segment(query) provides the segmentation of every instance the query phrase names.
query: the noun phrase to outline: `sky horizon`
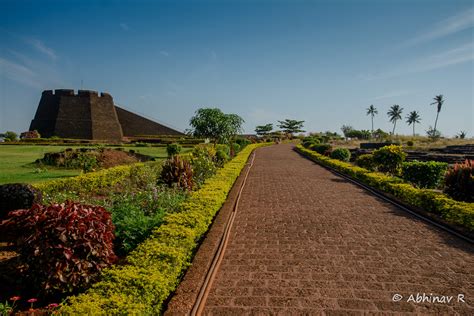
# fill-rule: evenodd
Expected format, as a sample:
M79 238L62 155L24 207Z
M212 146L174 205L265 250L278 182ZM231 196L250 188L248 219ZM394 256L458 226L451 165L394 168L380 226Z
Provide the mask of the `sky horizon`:
M446 100L440 113L437 127L444 136L452 137L464 130L469 138L474 137L474 4L470 1L459 0L451 1L406 0L368 1L345 0L331 1L154 1L20 1L0 0L0 133L9 130L20 132L27 131L34 115L43 90L68 89L83 89L110 93L117 105L183 131L189 127L189 119L199 107L218 107L226 113L238 113L245 121L245 133L253 133L256 126L288 119L305 120L304 129L309 132L331 131L341 133L341 125L350 125L357 129L371 130L371 121L365 110L373 103L379 113L374 120L374 127L390 132L393 128L386 114L392 104L399 104L403 109L403 122L397 122L396 134L412 135L412 127L405 123L408 113L415 110L421 114L421 124L416 125L416 132L423 136L436 119L436 106L430 105L436 95L443 94Z

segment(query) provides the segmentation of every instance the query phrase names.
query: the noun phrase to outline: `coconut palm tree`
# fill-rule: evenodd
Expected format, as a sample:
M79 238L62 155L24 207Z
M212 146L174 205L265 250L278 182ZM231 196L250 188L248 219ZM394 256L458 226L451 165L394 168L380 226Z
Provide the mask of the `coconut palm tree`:
M396 105L392 105L390 109L387 113L388 117L389 115L390 122L394 123L394 127L392 133L393 136L394 134L397 120L402 119L401 115L403 110L400 106L395 104Z
M370 105L367 109L367 111L366 115L371 115L372 127L372 135L374 131L374 128L373 119L376 114L378 114L378 112L376 108L375 109L374 105Z
M406 118L407 120L408 125L413 125L413 136L415 136L415 125L416 123L420 123L421 118L418 112L417 111L413 111L409 113Z
M443 104L445 100L443 99L443 95L438 95L434 97L436 98L432 98L436 101L430 104L433 105L437 105L437 114L434 126L434 131L436 134L436 130L439 113L441 110Z

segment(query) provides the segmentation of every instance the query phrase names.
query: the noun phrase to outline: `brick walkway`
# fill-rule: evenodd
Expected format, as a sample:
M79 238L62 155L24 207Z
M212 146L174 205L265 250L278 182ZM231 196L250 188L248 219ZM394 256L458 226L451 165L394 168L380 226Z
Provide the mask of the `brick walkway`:
M290 145L280 145L259 149L243 193L227 250L210 292L204 311L207 315L276 314L342 314L357 314L369 311L382 314L400 313L467 314L474 315L474 250L472 246L409 215L293 152ZM406 303L411 293L416 300L416 294L454 296L449 304L437 303ZM392 302L395 293L404 296L400 302ZM458 294L464 294L465 303L458 301Z

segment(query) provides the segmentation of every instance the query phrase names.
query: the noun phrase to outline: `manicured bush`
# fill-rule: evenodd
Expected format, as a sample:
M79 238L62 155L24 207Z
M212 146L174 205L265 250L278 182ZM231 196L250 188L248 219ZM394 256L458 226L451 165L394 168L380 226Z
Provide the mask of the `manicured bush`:
M15 210L24 209L28 209L35 203L41 203L42 199L42 195L40 191L32 186L27 184L16 183L12 184L8 184L0 185L0 221L7 216L8 212Z
M168 212L176 212L179 206L185 199L187 194L180 190L169 189L164 186L156 186L144 191L119 193L114 195L108 204L108 208L112 214L112 220L115 226L115 250L117 254L123 255L128 253L149 236L154 228L158 227L162 223L164 215Z
M374 188L385 192L391 194L402 201L410 205L421 208L426 211L437 214L449 222L462 226L474 232L474 203L469 203L456 201L441 193L432 190L415 188L412 184L405 183L402 179L378 172L372 172L366 169L355 166L349 163L332 159L297 145L296 150L310 159L323 165L333 168L342 173L359 180L364 183Z
M396 175L400 173L401 168L402 164L406 157L406 155L403 151L401 146L395 145L389 145L376 150L373 153L373 159L377 169L382 172L387 172Z
M113 250L114 229L110 214L102 207L77 204L70 202L63 204L58 204L47 206L36 204L27 210L11 211L6 221L2 222L2 228L20 237L17 241L17 250L23 265L23 275L31 286L39 290L44 294L57 293L68 293L85 288L97 278L101 270L117 260Z
M411 147L414 146L414 142L410 140L411 141L407 141L407 146Z
M192 167L189 161L179 156L173 156L165 161L162 166L161 177L160 176L161 181L171 187L174 186L187 190L192 190L194 186L193 171Z
M127 258L127 264L122 266L115 266L103 272L101 280L85 293L69 299L68 304L61 309L63 313L75 315L129 314L140 315L159 315L162 310L162 305L178 284L183 271L189 266L192 255L200 239L207 230L217 212L225 201L228 193L236 179L245 165L252 150L264 144L255 144L246 147L242 152L222 168L218 170L215 176L208 181L197 191L193 192L177 213L166 215L162 225L154 231L152 236L136 248Z
M329 144L318 144L311 146L310 149L322 155L329 155L332 150L332 146Z
M235 155L240 152L241 148L239 144L236 143L232 143L232 151L234 155Z
M351 155L350 151L346 148L336 148L331 152L330 156L332 159L336 159L342 161L346 161L347 163L350 159Z
M470 202L474 202L474 160L467 160L463 163L459 164L458 163L448 170L445 177L445 188L444 192L453 198L460 201Z
M245 148L248 145L252 143L249 139L245 138L244 138L239 137L235 139L235 143L239 144L241 148L241 150Z
M93 192L97 194L101 191L108 192L114 187L134 180L137 176L136 171L141 170L151 171L149 168L157 169L152 173L148 173L149 176L158 176L158 171L161 166L162 162L148 162L124 166L119 166L95 172L85 174L74 177L52 180L34 185L34 187L40 190L45 198L66 192L74 192L78 194L85 193L89 194ZM142 181L140 179L135 180Z
M204 155L192 155L191 161L191 165L193 170L193 176L195 183L199 186L203 184L205 180L209 178L214 175L217 169L215 161L217 161L217 151L215 156L214 154L214 160L211 160L208 156Z
M303 146L306 148L310 148L315 145L320 143L320 140L316 138L309 138L308 140L304 140L303 142Z
M217 144L215 150L216 148L216 153L214 158L214 162L217 167L222 167L230 158L230 149L229 145L225 144Z
M179 144L175 143L170 143L172 144L168 144L166 148L168 156L169 159L171 157L177 155L182 151L182 147Z
M374 171L376 166L372 154L363 154L359 156L358 156L355 161L356 165L362 168L364 168L371 171Z
M402 165L402 177L404 180L413 184L420 188L430 188L432 189L440 187L441 184L448 165L447 163L431 161L425 162L414 161L412 162L404 162Z

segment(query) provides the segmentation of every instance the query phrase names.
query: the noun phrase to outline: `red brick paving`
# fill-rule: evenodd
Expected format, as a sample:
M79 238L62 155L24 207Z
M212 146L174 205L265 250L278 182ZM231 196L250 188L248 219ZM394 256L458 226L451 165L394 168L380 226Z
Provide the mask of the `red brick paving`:
M254 314L262 315L315 314L340 315L421 313L474 315L474 265L473 246L411 216L295 153L288 144L259 149L242 196L227 249L206 303L204 313L210 315L231 315ZM406 303L408 295L415 294L452 295L464 294L466 302L436 303ZM392 302L392 296L398 293L404 296L402 302Z

